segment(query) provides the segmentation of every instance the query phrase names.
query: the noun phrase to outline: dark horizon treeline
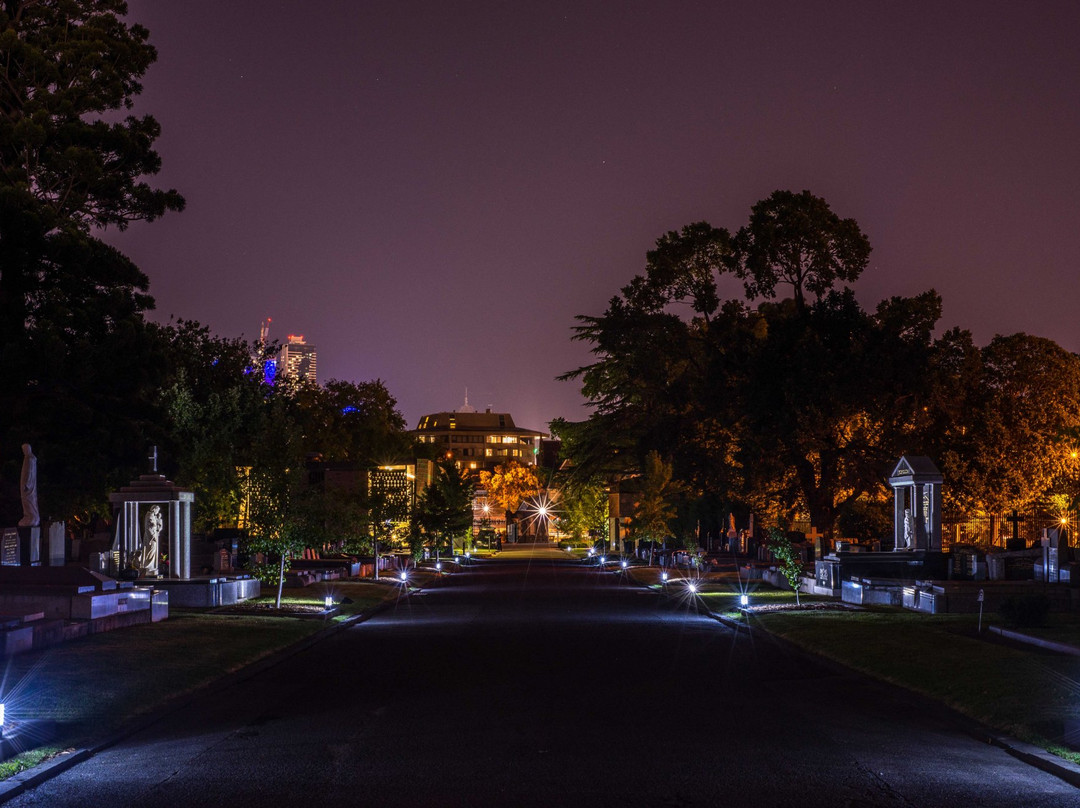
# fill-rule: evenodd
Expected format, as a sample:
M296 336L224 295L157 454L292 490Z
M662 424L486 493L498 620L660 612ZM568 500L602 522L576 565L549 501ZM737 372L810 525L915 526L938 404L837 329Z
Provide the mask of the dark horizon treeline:
M885 478L902 454L928 455L942 469L947 516L995 513L1037 506L1062 514L1076 506L1080 409L1080 359L1050 340L1025 334L1001 335L978 347L968 331L955 327L935 337L943 302L933 289L911 298L891 297L866 312L850 288L868 264L870 244L853 219L839 219L824 201L808 192L778 191L753 207L748 224L733 234L702 221L664 235L647 255L646 269L613 297L602 316L580 315L576 338L591 344L595 361L562 377L579 381L595 412L587 421L552 425L564 441L564 455L584 473L623 479L631 490L651 451L670 463L680 491L680 531L752 511L769 524L784 526L807 517L818 529L866 537L888 533L891 515ZM720 301L716 280L726 273L743 280L746 299Z

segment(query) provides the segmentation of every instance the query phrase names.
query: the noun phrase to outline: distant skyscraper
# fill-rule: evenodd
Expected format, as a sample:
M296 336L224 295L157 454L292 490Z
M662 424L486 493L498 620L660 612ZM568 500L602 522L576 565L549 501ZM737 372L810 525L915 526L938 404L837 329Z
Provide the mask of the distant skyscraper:
M302 378L313 383L317 383L317 356L315 346L305 342L303 335L288 335L286 343L282 345L277 368L278 373L293 378Z

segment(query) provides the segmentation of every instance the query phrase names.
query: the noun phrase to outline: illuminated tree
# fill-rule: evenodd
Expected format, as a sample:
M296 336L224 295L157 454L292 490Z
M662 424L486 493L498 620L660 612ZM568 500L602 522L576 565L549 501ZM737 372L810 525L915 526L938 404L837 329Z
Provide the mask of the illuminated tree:
M1080 358L1050 340L1023 334L996 337L981 350L970 345L970 334L949 334L939 364L939 382L950 395L937 397L932 415L949 426L948 440L940 440L941 466L951 484L944 491L965 509L979 508L994 513L1031 506L1072 470L1072 442L1067 439L1080 421Z
M479 484L487 493L487 499L509 513L513 513L517 511L523 500L536 495L540 492L540 484L534 468L513 462L497 466L492 472L481 471Z
M555 481L560 491L560 507L556 513L557 524L560 531L570 534L575 541L580 541L589 535L595 535L606 540L608 532L609 508L609 497L606 487L600 477L579 481L574 474L567 479Z
M801 579L803 568L802 563L790 540L784 532L776 528L772 528L769 532L769 548L780 564L780 571L789 585L795 592L797 605L801 605L800 596Z
M671 532L671 524L677 513L673 500L682 493L682 487L673 478L672 464L664 462L657 452L651 452L646 456L641 472L641 490L636 500L630 524L634 537L639 541L650 541L650 557L658 542L663 542Z

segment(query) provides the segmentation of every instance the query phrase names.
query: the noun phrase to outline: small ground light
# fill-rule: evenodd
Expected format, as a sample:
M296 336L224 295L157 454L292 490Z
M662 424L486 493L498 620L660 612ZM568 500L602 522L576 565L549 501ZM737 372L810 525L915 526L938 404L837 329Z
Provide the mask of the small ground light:
M402 571L399 576L401 582L406 582L407 580L407 573L406 571Z
M441 562L437 562L435 566L435 568L437 571L441 571Z
M628 565L628 561L624 560L622 561L621 562L621 568L626 569Z
M471 556L471 552L470 551L466 551L465 553L465 557L468 558L472 557Z
M668 581L669 577L669 573L665 571L660 573L661 581L665 583Z
M333 599L332 595L325 595L325 608L328 609L332 608L333 604Z
M698 587L696 583L690 583L688 588L689 588L690 593L695 594L698 592Z
M747 594L740 594L740 606L744 607L748 606L749 599Z
M606 560L605 556L600 556L600 564L604 564L606 561Z
M2 702L0 702L0 737L4 736L3 735L5 720L5 704Z
M595 551L594 548L589 548L588 550L588 554L590 557L594 555Z

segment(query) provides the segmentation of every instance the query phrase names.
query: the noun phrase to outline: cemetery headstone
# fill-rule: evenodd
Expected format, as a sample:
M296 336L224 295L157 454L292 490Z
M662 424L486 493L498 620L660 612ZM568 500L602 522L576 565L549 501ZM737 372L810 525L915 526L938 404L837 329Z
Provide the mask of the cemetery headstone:
M53 522L49 524L47 531L47 560L49 566L64 566L66 562L65 544L66 540L65 522Z
M4 528L0 540L0 565L7 566L15 566L19 565L19 535L16 528Z

